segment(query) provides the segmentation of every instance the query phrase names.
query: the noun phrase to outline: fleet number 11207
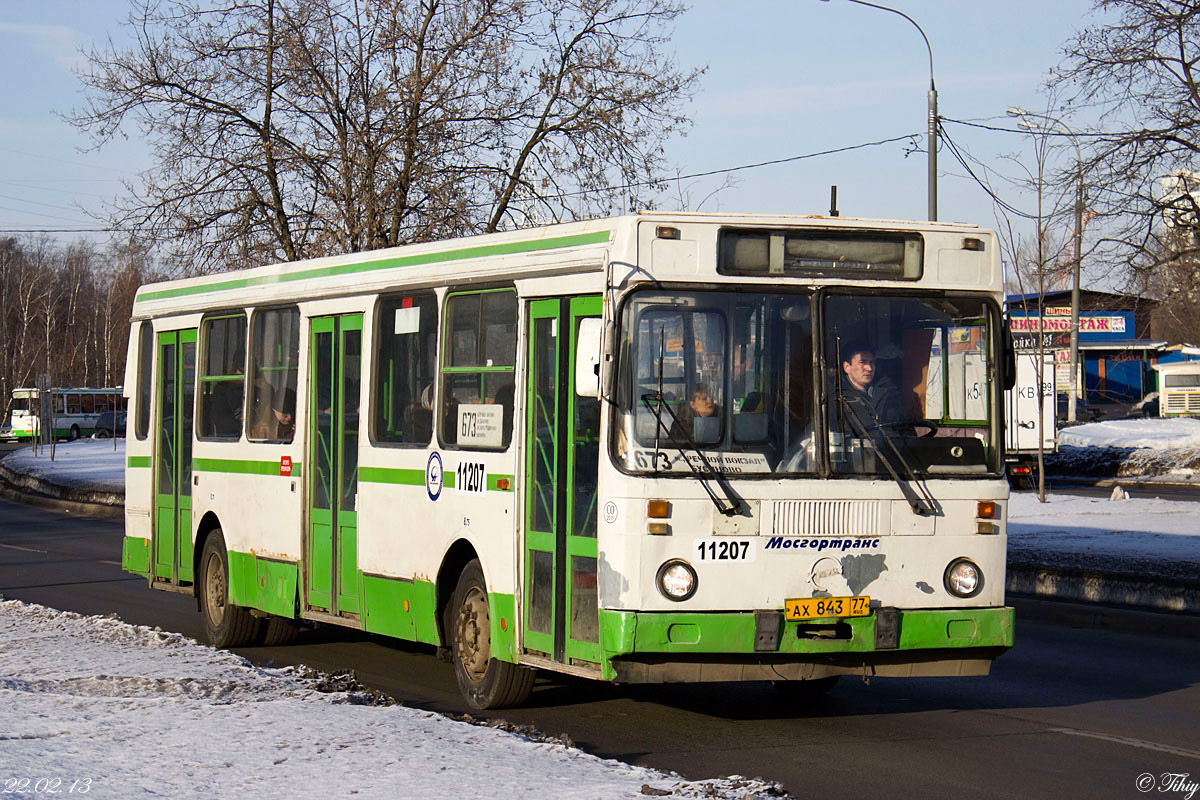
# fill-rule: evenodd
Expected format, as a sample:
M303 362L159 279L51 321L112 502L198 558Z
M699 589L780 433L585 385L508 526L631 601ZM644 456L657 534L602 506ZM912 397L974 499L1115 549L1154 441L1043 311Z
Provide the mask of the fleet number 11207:
M699 561L718 563L747 562L754 561L756 553L753 540L747 539L738 539L718 537L695 539L694 550L697 554Z

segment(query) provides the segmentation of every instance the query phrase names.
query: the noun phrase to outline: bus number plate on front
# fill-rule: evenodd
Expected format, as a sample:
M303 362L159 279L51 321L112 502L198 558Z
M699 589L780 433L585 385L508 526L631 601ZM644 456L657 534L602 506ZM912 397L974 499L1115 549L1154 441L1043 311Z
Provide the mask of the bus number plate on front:
M786 620L801 620L842 617L867 616L870 610L870 598L866 596L853 596L849 597L825 597L790 599L785 600L784 612Z
M756 552L754 540L726 537L713 537L694 540L693 552L695 552L699 561L718 563L747 562L755 561Z

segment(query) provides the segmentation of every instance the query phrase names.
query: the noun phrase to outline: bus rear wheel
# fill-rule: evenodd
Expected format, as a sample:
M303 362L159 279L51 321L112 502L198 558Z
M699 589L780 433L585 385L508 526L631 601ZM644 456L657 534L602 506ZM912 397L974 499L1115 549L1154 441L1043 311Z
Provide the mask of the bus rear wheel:
M213 647L224 648L252 645L259 636L263 621L251 615L249 610L229 603L229 574L226 548L221 530L216 528L208 536L201 556L199 590L204 627L207 640Z
M72 425L68 435L69 441L74 441L79 439L81 435L81 432L78 425Z
M451 657L460 691L471 707L480 710L518 706L526 700L533 686L536 671L491 657L491 629L489 604L480 562L476 559L468 563L461 574L447 612L446 629L451 651Z
M301 624L295 620L273 615L264 621L262 628L261 645L269 647L290 645L297 639L301 631Z

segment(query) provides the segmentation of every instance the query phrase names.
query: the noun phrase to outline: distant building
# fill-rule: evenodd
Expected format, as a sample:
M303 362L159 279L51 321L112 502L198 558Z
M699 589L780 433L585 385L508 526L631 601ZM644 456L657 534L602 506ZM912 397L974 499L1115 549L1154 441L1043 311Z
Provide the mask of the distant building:
M1089 405L1128 404L1135 402L1157 386L1152 366L1167 342L1151 338L1151 314L1157 304L1154 300L1122 294L1091 290L1080 290L1080 334L1079 338L1083 385L1077 390ZM1035 350L1040 336L1044 350L1055 352L1056 381L1061 393L1070 391L1070 347L1071 291L1062 290L1044 293L1039 304L1038 294L1009 295L1007 301L1014 339L1019 350Z

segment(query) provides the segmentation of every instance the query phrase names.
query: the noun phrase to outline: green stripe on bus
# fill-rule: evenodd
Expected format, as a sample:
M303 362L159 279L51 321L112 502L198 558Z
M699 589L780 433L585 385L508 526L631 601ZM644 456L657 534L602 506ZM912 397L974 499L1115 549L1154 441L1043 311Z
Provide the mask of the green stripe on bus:
M602 646L609 657L639 653L755 654L755 625L753 612L636 612L601 609L599 613ZM1014 642L1014 610L1010 607L976 608L901 610L899 650L987 647L1012 647ZM850 637L837 639L809 638L797 635L798 622L784 621L777 653L794 655L865 652L876 652L874 614L868 616L841 618L838 623L849 628Z
M127 468L151 468L151 456L129 456L127 459Z
M299 568L297 563L259 558L255 555L229 550L227 554L229 573L228 594L230 602L237 605L254 608L286 618L293 618L295 614Z
M538 240L527 240L391 258L374 261L307 269L289 273L227 280L213 283L153 291L137 296L135 302L139 303L148 301L320 278L357 274L389 269L454 261L605 243L610 239L610 230Z
M362 466L358 469L360 482L401 485L425 486L426 472L422 469L372 467ZM487 491L513 491L513 475L489 474L487 478ZM443 487L453 489L456 485L456 474L447 470L443 475ZM500 480L508 482L503 489L499 484Z
M123 540L122 555L122 566L123 570L148 577L150 570L150 540L142 538L126 536Z
M195 458L192 463L194 471L207 472L280 476L280 461L260 461L232 459ZM291 477L299 477L301 473L301 462L293 461L291 467Z
M405 469L359 466L359 480L362 482L407 485L416 485L423 486L425 482L425 469Z

